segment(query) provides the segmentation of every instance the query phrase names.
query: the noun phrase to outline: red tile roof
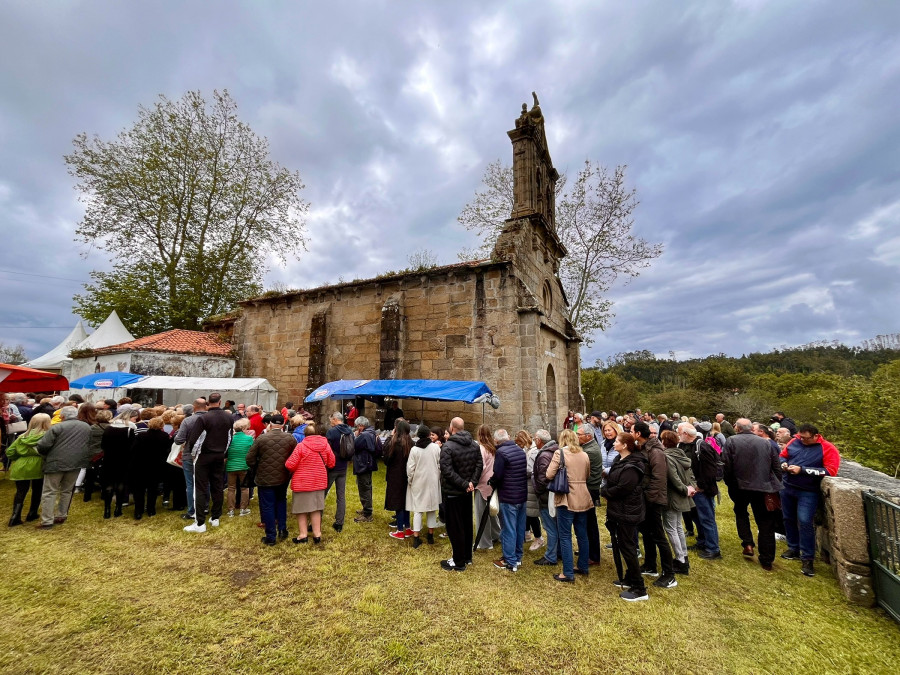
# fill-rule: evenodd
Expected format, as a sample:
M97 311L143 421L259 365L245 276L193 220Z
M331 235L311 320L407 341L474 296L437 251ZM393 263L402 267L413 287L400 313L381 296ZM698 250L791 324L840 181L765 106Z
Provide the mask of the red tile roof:
M94 355L142 351L221 356L229 356L233 349L232 345L221 340L216 336L207 332L177 329L140 338L132 341L93 350Z

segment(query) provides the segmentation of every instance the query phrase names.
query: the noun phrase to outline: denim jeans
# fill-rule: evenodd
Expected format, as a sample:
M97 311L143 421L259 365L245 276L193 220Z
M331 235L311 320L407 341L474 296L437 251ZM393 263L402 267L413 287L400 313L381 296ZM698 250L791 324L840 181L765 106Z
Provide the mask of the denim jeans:
M548 508L540 508L540 515L541 519L546 535L546 547L544 557L549 561L555 563L558 561L558 531L556 517L551 517ZM554 498L551 494L550 499Z
M396 517L397 527L397 531L401 533L410 528L410 520L409 511L405 510L395 511Z
M265 526L265 534L268 541L274 542L278 532L287 532L286 518L287 514L287 483L277 486L259 486L258 491L259 506L261 519Z
M523 547L525 535L526 509L526 503L516 504L500 502L500 510L503 520L503 527L500 534L503 557L508 565L520 565L523 557Z
M573 523L579 548L578 569L586 572L589 568L589 545L587 533L587 512L574 512L561 505L557 510L558 534L562 556L563 574L571 579L574 575L573 562L572 533Z
M698 526L697 547L705 549L712 553L720 553L718 531L715 516L715 497L708 496L704 493L699 492L694 495L694 500L699 519Z
M816 541L814 518L818 505L819 496L818 492L796 489L786 485L781 492L782 509L787 543L790 550L800 550L802 560L815 560Z
M187 515L191 516L195 515L194 488L194 463L189 453L183 453L183 469L186 487L187 507Z

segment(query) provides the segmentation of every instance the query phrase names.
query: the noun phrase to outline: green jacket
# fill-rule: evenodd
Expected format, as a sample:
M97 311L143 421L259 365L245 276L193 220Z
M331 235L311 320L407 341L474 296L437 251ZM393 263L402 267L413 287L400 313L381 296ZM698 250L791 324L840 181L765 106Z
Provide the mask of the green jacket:
M696 487L691 461L682 449L676 447L665 449L668 470L667 481L668 510L684 512L690 511L694 504L692 498L688 497L688 486Z
M245 471L249 469L246 460L247 454L255 439L244 432L234 433L227 451L226 468L226 472L239 471Z
M14 481L43 479L43 473L44 457L38 453L36 446L45 432L40 432L20 435L5 452L11 463L8 475L9 479Z
M599 445L596 440L592 438L589 442L582 446L583 449L590 461L590 474L586 482L588 490L595 490L599 492L603 481L603 466L602 453Z

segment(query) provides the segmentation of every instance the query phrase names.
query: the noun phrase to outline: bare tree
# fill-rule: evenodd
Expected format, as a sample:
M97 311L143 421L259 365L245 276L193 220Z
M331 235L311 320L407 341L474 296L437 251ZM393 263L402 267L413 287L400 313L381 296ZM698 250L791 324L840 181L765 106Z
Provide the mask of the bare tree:
M633 234L633 213L638 204L635 191L626 187L626 166L619 166L613 171L587 160L568 189L564 175L557 182L556 231L569 253L561 263L560 277L569 300L568 314L570 319L589 346L596 330L606 329L613 317L612 302L604 296L620 277L634 278L662 253L662 244L653 244ZM482 257L488 256L514 206L512 168L504 166L499 160L488 165L483 176L483 189L477 192L474 200L465 206L457 219L467 229L477 232L484 240L477 253ZM468 252L460 259L472 259L475 255Z
M423 249L412 253L407 258L409 268L413 270L419 271L436 267L438 260L437 254L430 250L426 249Z
M11 365L18 365L23 363L27 360L24 347L21 344L13 346L0 342L0 363L3 363Z

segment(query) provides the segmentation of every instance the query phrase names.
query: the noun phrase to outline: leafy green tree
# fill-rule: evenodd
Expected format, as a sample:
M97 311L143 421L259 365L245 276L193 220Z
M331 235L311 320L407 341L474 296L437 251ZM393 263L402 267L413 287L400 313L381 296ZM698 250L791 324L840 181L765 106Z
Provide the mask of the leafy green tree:
M87 210L76 230L76 239L106 251L115 264L111 272L94 272L85 292L74 297L74 310L95 326L114 308L131 331L140 334L173 328L198 329L204 317L228 311L240 300L259 292L269 255L282 262L304 247L304 218L309 206L298 196L304 186L298 173L287 170L269 158L268 143L237 118L237 106L226 91L213 93L211 102L192 90L176 101L162 96L151 108L140 107L137 122L110 142L80 133L74 140L74 151L64 158Z
M622 411L636 405L640 396L640 387L634 382L627 381L613 373L606 373L593 369L582 371L582 393L585 400L586 414L595 410L606 411L616 410Z

